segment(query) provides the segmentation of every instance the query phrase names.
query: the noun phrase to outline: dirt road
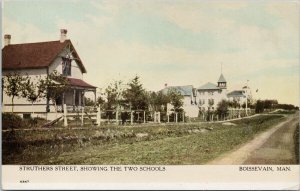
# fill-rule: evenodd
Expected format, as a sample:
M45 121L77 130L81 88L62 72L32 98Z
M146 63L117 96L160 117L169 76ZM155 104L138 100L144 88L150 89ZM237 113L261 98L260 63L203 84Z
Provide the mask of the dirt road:
M297 112L296 114L290 115L286 117L287 119L279 124L260 134L252 140L242 146L236 150L225 154L206 164L217 165L229 165L252 164L295 164L296 162L295 153L294 134L296 127L299 122L299 116Z

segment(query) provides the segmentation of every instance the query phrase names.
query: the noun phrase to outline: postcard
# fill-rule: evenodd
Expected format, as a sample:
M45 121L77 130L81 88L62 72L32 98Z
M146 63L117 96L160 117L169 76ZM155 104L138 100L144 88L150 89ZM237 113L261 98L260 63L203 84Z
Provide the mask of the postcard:
M191 189L220 190L299 190L299 1L251 1L221 0L212 1L190 0L52 0L36 1L4 0L2 4L1 103L2 163L1 167L2 179L1 185L4 190L25 190L40 189L53 190L150 189L159 190L164 189L187 190Z

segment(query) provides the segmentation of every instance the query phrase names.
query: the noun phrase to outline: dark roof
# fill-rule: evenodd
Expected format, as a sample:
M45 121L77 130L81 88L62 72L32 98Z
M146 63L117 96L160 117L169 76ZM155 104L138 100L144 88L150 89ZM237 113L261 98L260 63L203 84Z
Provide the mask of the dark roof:
M197 88L199 90L217 90L221 88L217 87L218 86L210 82L207 83Z
M226 80L223 75L222 73L219 78L218 82L226 82Z
M175 90L179 92L181 95L185 96L189 96L193 95L193 86L191 85L187 85L183 86L170 86L166 87L160 91L162 91L162 93L167 94L169 90L172 91L170 90Z
M227 94L228 97L247 97L245 95L245 91L243 90L235 90Z
M80 79L71 78L67 78L67 79L72 87L73 86L88 88L96 88L95 86L91 85Z
M65 47L69 45L73 52L73 53L76 58L76 62L79 66L83 74L87 72L80 58L70 40L66 40L62 43L59 41L52 41L32 43L18 44L12 44L5 46L2 50L2 69L22 69L43 68L48 67L61 52Z

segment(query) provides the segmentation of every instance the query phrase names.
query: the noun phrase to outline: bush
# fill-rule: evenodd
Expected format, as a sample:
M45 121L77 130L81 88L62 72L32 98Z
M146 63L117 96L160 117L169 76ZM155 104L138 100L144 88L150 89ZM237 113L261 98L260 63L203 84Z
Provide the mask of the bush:
M32 128L37 127L42 125L47 122L46 121L45 119L38 117L34 118L24 119L18 115L10 113L2 113L2 129L13 129L28 128Z
M9 113L2 113L2 129L9 129L22 128L22 126L25 125L21 122L23 121L21 117L15 114Z

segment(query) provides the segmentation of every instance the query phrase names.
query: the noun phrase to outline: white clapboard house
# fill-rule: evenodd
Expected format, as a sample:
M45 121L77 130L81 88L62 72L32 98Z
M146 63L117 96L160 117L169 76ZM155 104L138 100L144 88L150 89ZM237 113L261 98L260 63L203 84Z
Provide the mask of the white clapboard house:
M63 93L57 101L58 105L58 111L62 111L63 104L67 104L68 108L72 108L84 106L84 96L86 92L93 92L96 100L96 87L88 83L83 80L83 74L88 73L83 63L73 45L71 41L66 37L67 31L66 29L61 29L60 40L52 41L18 44L11 44L11 35L4 35L4 46L2 50L2 75L4 76L10 73L18 72L21 75L27 75L33 79L37 76L45 77L55 70L59 73L67 77L70 85L69 90ZM23 98L15 98L14 103L14 112L28 116L33 112L36 115L41 117L54 118L50 116L55 112L54 104L48 99L41 100L33 105ZM2 102L2 112L10 112L12 105L11 98L6 95L2 90L3 99Z

